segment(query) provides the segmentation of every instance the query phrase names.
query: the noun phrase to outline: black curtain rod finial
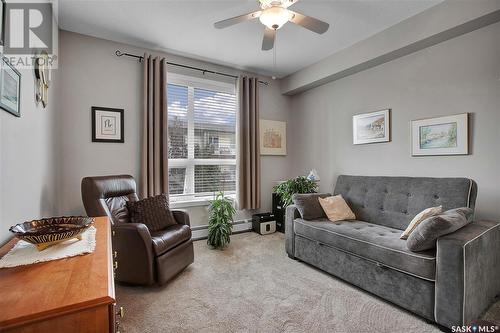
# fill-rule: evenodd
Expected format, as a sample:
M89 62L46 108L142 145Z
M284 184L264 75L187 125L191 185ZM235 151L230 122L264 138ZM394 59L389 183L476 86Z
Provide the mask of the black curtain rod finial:
M115 52L116 56L120 57L125 56L136 58L137 58L139 62L142 62L144 57L136 55L128 53L122 52L120 50L116 50Z

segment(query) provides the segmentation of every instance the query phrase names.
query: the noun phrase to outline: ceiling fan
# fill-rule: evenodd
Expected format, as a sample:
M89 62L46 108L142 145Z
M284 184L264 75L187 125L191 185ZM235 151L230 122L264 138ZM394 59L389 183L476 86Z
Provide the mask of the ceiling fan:
M220 21L215 23L214 27L218 29L224 28L246 21L259 18L260 22L266 26L262 46L262 50L269 50L273 49L276 36L276 31L286 24L289 21L319 34L325 33L329 28L329 24L314 18L290 10L287 8L296 3L299 0L259 0L261 10Z

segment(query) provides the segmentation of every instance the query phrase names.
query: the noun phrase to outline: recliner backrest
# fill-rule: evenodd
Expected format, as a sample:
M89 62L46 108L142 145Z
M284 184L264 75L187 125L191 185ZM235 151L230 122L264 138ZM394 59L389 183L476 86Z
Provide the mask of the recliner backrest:
M129 222L128 211L125 205L127 201L138 201L135 179L129 175L112 175L108 176L86 177L82 179L81 188L82 198L87 215L92 217L103 216L108 216L112 223L125 223Z
M404 230L416 214L427 208L442 205L444 210L461 207L469 207L474 209L477 192L477 185L473 180L465 178L438 178L416 177L400 177L356 176L340 175L337 180L334 193L336 195L341 194L355 214L358 220L362 220L368 222Z

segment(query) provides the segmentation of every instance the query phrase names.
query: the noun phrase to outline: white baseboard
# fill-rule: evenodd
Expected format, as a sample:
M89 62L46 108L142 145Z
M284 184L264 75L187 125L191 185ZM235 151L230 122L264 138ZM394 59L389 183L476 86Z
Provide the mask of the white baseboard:
M252 224L251 220L242 220L240 221L235 221L233 225L233 233L245 232L253 230L252 229ZM197 226L192 228L192 239L195 240L206 239L208 236L208 225L203 225L205 226Z

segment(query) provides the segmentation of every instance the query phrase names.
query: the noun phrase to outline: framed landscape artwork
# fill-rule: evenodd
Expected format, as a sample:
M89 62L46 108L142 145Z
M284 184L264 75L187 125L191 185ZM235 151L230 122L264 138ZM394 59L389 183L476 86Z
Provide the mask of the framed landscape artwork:
M0 45L4 45L5 36L5 32L4 25L5 27L5 22L4 18L5 18L6 5L5 0L1 0L0 3Z
M0 107L6 111L18 117L22 116L21 115L20 110L20 91L21 75L4 57L1 62L0 75Z
M286 122L266 120L260 119L260 151L261 155L287 155L286 146Z
M120 109L100 107L92 107L91 111L92 117L92 142L105 142L124 143L124 110Z
M412 156L440 155L464 155L468 154L468 113L428 119L418 120L411 121L412 137Z
M390 109L389 109L357 115L353 116L353 145L363 144L386 142L390 142Z

